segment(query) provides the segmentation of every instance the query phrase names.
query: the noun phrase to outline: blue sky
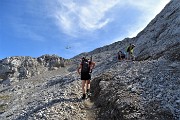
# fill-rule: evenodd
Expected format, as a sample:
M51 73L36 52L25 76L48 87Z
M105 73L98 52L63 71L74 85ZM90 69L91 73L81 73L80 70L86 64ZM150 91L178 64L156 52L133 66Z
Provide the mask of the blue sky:
M56 54L62 57L66 58L70 58L80 53L84 52L88 52L96 48L118 41L122 40L127 37L134 37L159 13L170 0L0 0L0 59L11 56L27 56L38 57L45 54Z

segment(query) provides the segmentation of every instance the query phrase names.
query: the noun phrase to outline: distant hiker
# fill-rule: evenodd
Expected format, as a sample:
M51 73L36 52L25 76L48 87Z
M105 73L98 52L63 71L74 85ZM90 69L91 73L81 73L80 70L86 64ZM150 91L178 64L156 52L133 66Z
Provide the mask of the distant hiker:
M93 67L94 69L95 63L91 61L89 61L84 57L83 56L81 63L78 68L77 71L80 76L81 74L82 86L82 90L83 96L82 94L82 99L85 99L86 97L86 92L88 94L90 91L90 81L91 77L90 72L91 74Z
M134 44L130 44L127 48L127 59L130 60L134 60L135 58L133 54L133 53L135 46Z
M125 53L120 50L118 53L118 60L121 60L125 59Z

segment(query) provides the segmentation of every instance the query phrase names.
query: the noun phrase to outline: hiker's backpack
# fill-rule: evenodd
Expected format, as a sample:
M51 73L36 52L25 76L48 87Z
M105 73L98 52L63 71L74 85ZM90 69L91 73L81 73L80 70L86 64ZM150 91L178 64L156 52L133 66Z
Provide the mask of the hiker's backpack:
M82 66L81 72L85 72L89 73L90 71L90 66L88 60L83 60L81 64Z
M124 52L120 51L118 53L118 59L126 58L124 57L126 56Z
M127 52L130 52L130 45L127 49Z

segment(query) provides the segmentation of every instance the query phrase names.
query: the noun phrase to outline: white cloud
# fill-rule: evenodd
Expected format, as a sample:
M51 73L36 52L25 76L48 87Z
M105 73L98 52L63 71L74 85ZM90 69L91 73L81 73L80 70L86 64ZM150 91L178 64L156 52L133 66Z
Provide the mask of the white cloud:
M98 0L91 0L88 6L81 7L80 10L80 16L79 14L81 28L85 29L91 31L89 30L94 30L102 28L104 26L110 22L111 20L110 18L106 17L106 13L113 7L118 3L118 0L106 0L102 1Z
M140 31L144 29L149 22L159 13L170 0L117 0L87 0L82 2L81 0L57 0L53 10L51 10L55 13L53 15L55 19L57 24L61 30L63 32L68 35L75 37L77 37L82 36L103 28L113 21L120 21L119 19L117 20L112 15L111 16L109 12L110 10L112 14L118 15L121 10L122 7L127 7L127 6L131 8L137 9L141 12L141 16L136 16L138 17L134 19L138 19L136 23L123 25L121 26L126 26L124 31L128 31L126 32L128 33L121 36L116 39L110 40L107 41L109 42L105 42L106 44L120 40L121 40L126 37L135 37ZM116 10L117 11L112 11L112 10ZM116 9L112 9L115 8L116 6Z
M54 15L57 21L57 23L63 31L65 33L72 36L76 36L79 31L82 35L82 31L86 31L88 32L103 28L105 26L113 19L108 18L106 15L107 12L116 5L118 4L119 0L102 0L104 1L97 0L89 0L84 3L80 3L69 0L65 1L59 0L59 5Z
M133 37L137 35L137 33L141 31L163 8L170 0L135 0L137 1L131 0L87 0L82 2L81 0L74 1L72 0L58 0L58 4L56 4L56 9L54 9L54 17L56 18L56 22L60 29L66 34L76 37L80 35L95 31L96 30L101 29L109 23L115 19L112 16L108 15L110 10L116 6L120 11L121 7L128 6L137 9L142 12L142 16L137 16L138 22L132 25L125 25L129 27L127 28L126 29L128 33L126 37ZM113 11L117 13L119 11Z
M110 44L111 43L122 40L127 37L131 38L136 36L139 32L143 30L152 19L161 11L170 0L135 0L137 1L131 0L120 0L118 6L120 10L122 6L123 7L132 7L139 10L141 12L141 16L137 16L136 21L138 21L137 23L131 24L126 24L124 25L122 24L124 31L127 31L127 34L125 34L111 40L105 41L104 40L102 45Z
M70 19L68 17L64 17L66 16L62 14L57 14L56 17L58 21L58 24L66 30L71 30L72 23Z

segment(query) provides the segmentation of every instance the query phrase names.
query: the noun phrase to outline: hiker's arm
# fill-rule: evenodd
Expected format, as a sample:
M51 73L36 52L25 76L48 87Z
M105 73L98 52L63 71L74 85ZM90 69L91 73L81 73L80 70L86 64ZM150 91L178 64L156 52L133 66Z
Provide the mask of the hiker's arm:
M92 68L93 70L95 66L95 62L92 62L91 70Z
M93 62L93 70L95 66L95 62Z
M94 68L95 64L96 63L92 62L90 64L90 69L89 73L92 73L92 69Z

